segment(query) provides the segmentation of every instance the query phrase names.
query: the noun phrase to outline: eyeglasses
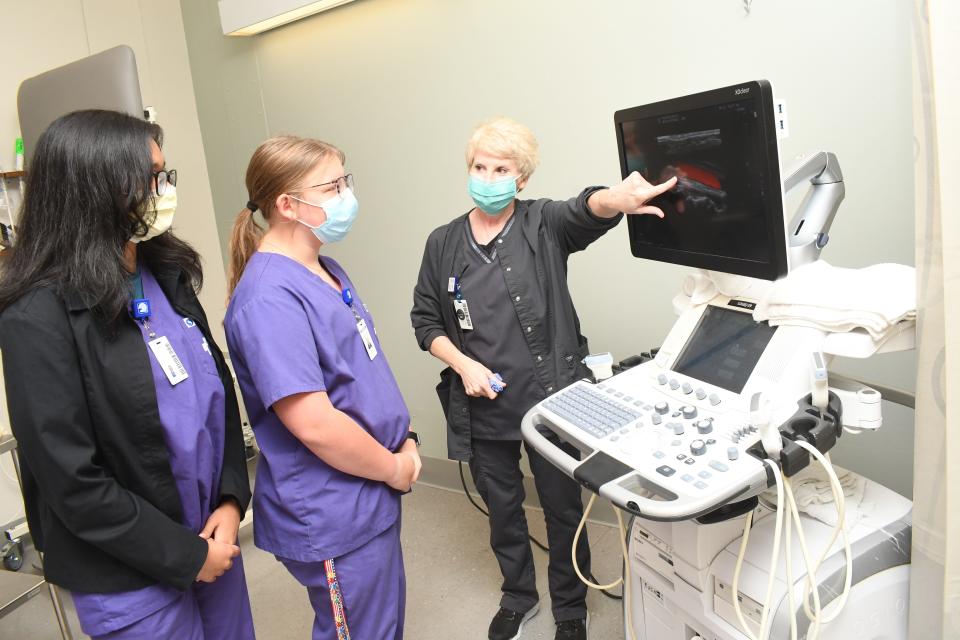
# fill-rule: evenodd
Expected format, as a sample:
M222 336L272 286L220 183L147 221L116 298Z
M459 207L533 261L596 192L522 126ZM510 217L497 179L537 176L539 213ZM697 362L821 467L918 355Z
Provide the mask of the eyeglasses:
M175 187L177 183L177 172L175 169L167 170L165 169L160 171L152 173L152 176L154 191L157 196L162 196L164 193L168 184Z
M348 188L352 191L356 191L355 186L355 182L353 174L347 174L335 180L306 187L291 193L296 193L315 189L326 188L326 191L331 191L334 186L338 195L344 190Z

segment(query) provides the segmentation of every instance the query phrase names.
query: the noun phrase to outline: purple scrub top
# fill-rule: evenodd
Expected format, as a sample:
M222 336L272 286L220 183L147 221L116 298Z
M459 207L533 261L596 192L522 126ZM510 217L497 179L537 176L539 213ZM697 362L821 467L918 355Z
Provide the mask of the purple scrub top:
M343 473L322 461L289 432L271 409L275 402L296 393L326 391L334 407L350 416L375 439L392 452L404 442L411 418L376 334L372 318L342 267L333 259L322 257L322 265L353 294L352 311L337 291L300 263L283 255L259 252L252 256L233 295L225 319L227 342L245 404L261 453L253 495L255 545L279 557L308 563L333 558L359 548L395 523L399 515L399 493L383 483ZM365 320L379 354L371 361L358 333L354 311Z
M225 393L213 358L203 334L194 321L178 314L172 307L153 276L145 267L140 267L144 296L150 300L152 314L147 323L158 337L166 336L190 376L173 387L147 346L155 386L160 419L174 477L183 508L184 524L199 533L218 501L225 433ZM170 604L183 594L175 588L159 584L132 591L101 594L71 592L82 628L87 635L95 636L107 634L134 623ZM145 327L141 325L145 343L151 340Z

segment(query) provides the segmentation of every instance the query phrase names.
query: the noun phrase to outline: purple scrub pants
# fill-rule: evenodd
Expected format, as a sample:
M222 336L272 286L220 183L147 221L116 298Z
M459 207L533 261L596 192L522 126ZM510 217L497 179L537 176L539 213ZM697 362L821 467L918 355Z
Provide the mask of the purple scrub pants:
M347 625L352 640L402 640L405 608L405 579L400 541L399 521L388 529L357 549L334 559L337 577L340 586ZM309 598L315 612L312 640L338 640L331 600L331 595L323 562L302 562L278 558L298 581L307 588Z
M239 555L234 561L232 568L213 583L196 583L171 603L138 622L108 634L93 636L94 640L254 640L255 636L252 617L242 561Z

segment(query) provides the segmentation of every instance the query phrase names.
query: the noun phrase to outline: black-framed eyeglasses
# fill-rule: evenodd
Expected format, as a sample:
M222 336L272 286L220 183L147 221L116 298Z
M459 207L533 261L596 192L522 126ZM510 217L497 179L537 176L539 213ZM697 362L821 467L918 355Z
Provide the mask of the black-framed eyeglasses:
M346 175L331 181L302 188L292 193L302 192L325 187L335 186L338 196L345 189L349 188L351 191L355 192L355 180L353 174L346 174Z
M162 196L164 193L168 184L175 187L177 183L177 172L174 168L169 170L165 169L160 171L152 173L152 176L154 191L157 196Z

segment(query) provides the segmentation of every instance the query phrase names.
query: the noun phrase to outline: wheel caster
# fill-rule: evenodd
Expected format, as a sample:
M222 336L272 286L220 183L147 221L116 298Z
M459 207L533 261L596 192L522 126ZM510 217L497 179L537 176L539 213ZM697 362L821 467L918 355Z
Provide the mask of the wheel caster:
M12 542L7 544L3 552L3 565L6 570L13 571L19 571L22 567L24 562L23 551L23 546L21 542Z

